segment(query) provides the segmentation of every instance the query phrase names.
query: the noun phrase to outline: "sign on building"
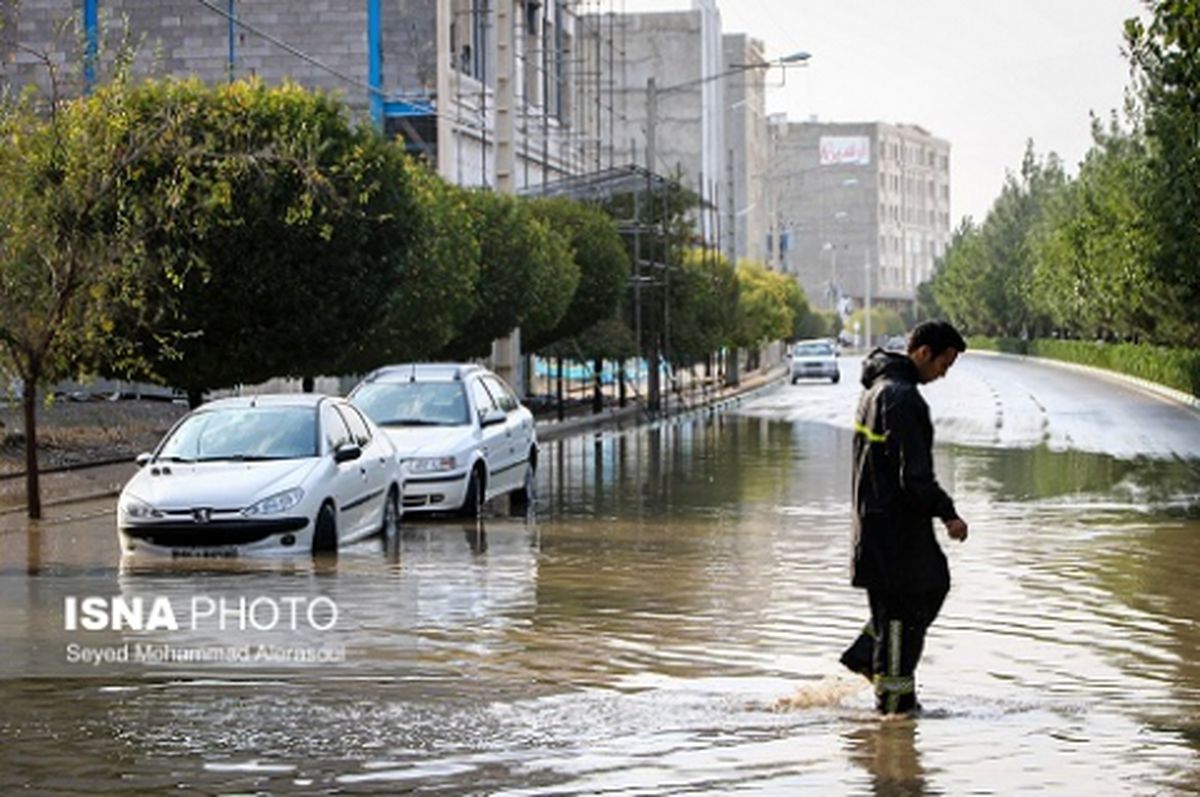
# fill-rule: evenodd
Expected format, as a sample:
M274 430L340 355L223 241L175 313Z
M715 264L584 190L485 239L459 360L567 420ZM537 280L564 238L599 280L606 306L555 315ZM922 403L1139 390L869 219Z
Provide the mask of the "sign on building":
M866 136L822 136L819 141L819 149L820 165L869 165L871 161L870 156L870 139Z

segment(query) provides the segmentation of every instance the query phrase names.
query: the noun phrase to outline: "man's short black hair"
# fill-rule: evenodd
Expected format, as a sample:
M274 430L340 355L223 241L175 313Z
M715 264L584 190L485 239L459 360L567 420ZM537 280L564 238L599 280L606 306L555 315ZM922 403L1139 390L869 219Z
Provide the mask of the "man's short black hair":
M960 333L948 322L941 320L931 320L919 323L911 331L908 337L907 350L910 354L923 346L929 346L931 355L935 357L951 347L960 353L966 351L967 345Z

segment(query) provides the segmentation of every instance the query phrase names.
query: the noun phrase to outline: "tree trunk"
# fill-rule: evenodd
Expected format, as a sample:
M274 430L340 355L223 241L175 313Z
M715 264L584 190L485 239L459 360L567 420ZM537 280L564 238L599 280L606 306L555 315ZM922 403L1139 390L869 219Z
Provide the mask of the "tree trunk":
M593 362L593 369L594 371L593 384L592 409L594 414L600 414L603 410L602 378L603 358L596 358Z
M315 378L311 376L304 376L302 379L302 393L313 393L315 386Z
M624 408L627 404L626 383L625 364L625 360L618 360L618 397L619 407Z
M556 358L556 412L557 420L563 421L565 413L564 407L563 368L563 359L561 356Z
M22 392L22 399L24 420L27 514L30 519L38 519L42 518L39 471L37 456L37 429L36 425L37 381L36 374L25 380Z
M203 402L203 390L196 388L188 388L186 392L189 409L194 409L200 406Z

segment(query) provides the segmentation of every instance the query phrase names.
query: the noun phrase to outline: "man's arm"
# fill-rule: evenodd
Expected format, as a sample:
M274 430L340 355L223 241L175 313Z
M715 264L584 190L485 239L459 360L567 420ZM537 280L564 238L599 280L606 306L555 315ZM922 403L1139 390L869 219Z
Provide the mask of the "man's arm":
M939 485L934 474L931 448L932 440L927 437L924 430L929 428L928 412L915 390L900 393L886 409L885 423L898 463L900 487L911 504L923 513L949 521L959 518L952 499Z

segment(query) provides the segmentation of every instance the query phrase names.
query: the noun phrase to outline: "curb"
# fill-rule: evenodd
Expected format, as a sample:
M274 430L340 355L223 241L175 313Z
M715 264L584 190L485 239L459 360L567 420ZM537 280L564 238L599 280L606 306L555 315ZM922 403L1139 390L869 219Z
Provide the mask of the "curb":
M970 354L1005 358L1037 362L1064 369L1078 372L1121 383L1180 405L1200 413L1200 398L1170 387L1142 378L1106 369L1055 359L988 350L971 350Z

